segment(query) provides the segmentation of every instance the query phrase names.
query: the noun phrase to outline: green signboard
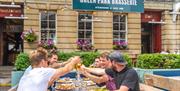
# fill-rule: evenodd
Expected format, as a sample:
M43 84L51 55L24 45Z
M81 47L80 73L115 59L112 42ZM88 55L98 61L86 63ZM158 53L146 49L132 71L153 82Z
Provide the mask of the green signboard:
M104 10L118 12L144 12L144 0L73 0L73 9L76 10L91 10L89 11Z

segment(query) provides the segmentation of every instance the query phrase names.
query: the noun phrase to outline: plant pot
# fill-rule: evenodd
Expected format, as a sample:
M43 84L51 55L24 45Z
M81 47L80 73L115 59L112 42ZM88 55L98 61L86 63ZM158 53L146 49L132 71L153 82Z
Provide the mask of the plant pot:
M24 72L25 71L12 71L11 74L11 85L12 87L19 83L19 81L22 76Z

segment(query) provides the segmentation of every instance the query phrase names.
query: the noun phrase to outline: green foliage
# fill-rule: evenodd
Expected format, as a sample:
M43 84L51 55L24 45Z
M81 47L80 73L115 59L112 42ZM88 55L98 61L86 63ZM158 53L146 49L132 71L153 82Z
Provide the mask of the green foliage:
M22 39L26 40L28 42L34 42L37 38L37 34L36 36L35 32L31 29L27 31L22 33L22 36L21 34Z
M132 60L129 55L125 54L124 55L123 54L124 58L127 62L128 63L128 67L133 67Z
M164 69L168 68L169 69L176 68L180 68L180 55L174 54L142 54L138 56L137 61L137 67L147 69Z
M83 61L82 61L85 66L89 66L94 62L95 58L99 56L100 54L97 52L73 52L67 53L63 52L59 52L58 54L59 60L65 61L69 59L71 57L76 56L80 56ZM127 62L129 67L132 67L133 66L132 61L132 60L129 55L125 54L124 53L124 57Z
M29 58L28 54L24 53L20 53L16 58L15 62L15 66L16 70L25 70L30 64Z
M67 53L63 52L59 52L58 54L59 60L65 61L69 59L71 57L76 56L80 56L82 60L82 63L86 66L90 66L94 61L97 56L99 56L99 53L97 52L73 52Z

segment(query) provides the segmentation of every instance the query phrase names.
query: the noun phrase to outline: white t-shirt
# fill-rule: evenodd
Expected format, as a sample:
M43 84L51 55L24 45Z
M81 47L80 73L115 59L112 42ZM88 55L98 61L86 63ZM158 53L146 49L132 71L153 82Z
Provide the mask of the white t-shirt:
M19 83L19 85L17 91L47 91L48 87L48 83L53 75L55 74L55 69L51 68L34 68L26 74L23 75Z

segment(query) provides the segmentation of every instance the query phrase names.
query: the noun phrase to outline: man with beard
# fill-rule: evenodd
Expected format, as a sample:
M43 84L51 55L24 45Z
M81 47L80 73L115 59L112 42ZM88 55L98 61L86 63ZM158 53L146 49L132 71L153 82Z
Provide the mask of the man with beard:
M81 69L79 71L84 75L89 78L96 83L100 84L101 83L106 82L106 86L108 90L113 91L115 90L120 91L139 91L139 85L138 76L135 70L131 68L129 68L127 67L127 63L124 58L122 54L118 51L113 51L115 52L110 53L108 57L112 62L112 67L104 70L102 70L104 69L98 70L100 74L104 73L103 75L99 77L91 74L90 75L89 71L86 70L90 68L81 67ZM93 71L92 69L91 72ZM96 72L97 74L97 69Z

